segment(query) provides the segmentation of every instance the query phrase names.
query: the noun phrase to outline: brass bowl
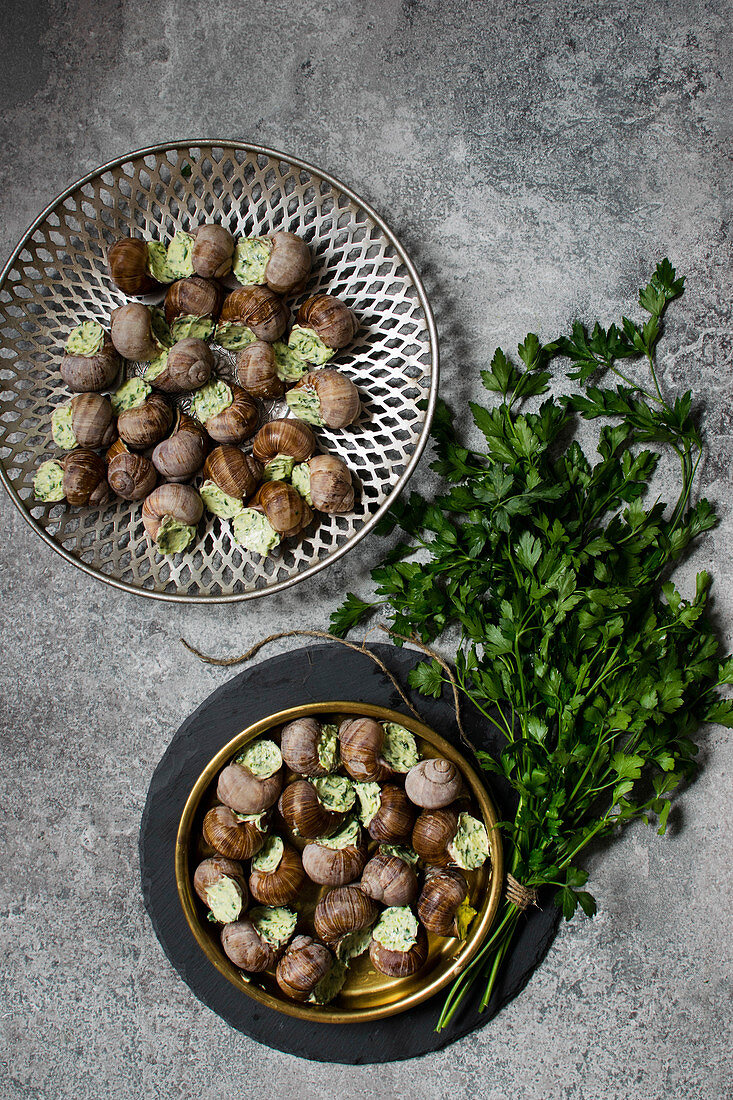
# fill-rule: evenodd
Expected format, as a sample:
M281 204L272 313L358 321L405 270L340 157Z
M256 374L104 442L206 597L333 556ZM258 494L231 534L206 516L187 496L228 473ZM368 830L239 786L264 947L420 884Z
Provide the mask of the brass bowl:
M473 768L451 744L427 726L392 709L356 702L310 703L275 713L246 728L221 749L199 776L184 807L176 839L175 872L179 897L192 934L213 965L242 993L272 1009L300 1019L326 1023L358 1023L400 1013L422 1003L452 982L476 955L493 922L500 903L503 878L503 858L497 811ZM401 724L415 734L422 757L441 756L453 761L460 769L486 827L490 845L491 860L476 872L464 872L469 883L469 900L477 912L465 941L428 934L429 952L425 965L413 976L392 979L375 971L367 954L353 961L345 986L334 1002L327 1006L300 1004L286 998L271 974L246 976L225 956L219 940L219 927L206 920L203 906L192 890L193 871L200 861L213 853L203 842L202 819L207 810L216 802L215 792L218 773L250 741L293 720L308 716L333 715L338 719L358 715ZM320 895L327 889L309 883L294 906L300 915L310 918Z

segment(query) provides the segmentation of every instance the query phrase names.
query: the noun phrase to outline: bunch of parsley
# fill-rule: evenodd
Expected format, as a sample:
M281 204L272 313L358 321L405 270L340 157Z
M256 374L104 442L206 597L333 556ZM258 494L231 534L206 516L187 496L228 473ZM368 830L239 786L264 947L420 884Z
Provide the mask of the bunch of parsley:
M480 452L461 445L448 406L440 403L432 426L438 457L433 466L448 485L432 502L415 493L392 509L378 530L385 536L398 527L406 536L373 572L377 599L366 603L351 593L331 618L331 631L340 636L381 606L396 633L431 643L449 626L461 628L454 664L460 689L502 734L499 758L478 751L481 767L507 780L515 792L516 814L504 827L511 873L528 888L552 887L567 920L579 906L589 915L597 908L578 862L584 848L634 820L655 821L664 833L673 790L694 771L695 733L704 721L733 725L733 704L717 695L720 685L733 683L733 658L723 659L706 611L710 577L700 572L693 599L684 599L667 577L693 540L718 522L707 500L693 501L692 488L704 446L692 413L690 392L670 403L662 394L656 368L656 351L666 306L683 292L684 283L665 258L638 299L649 318L641 326L624 317L621 326L588 330L576 322L571 333L543 346L533 333L518 348L519 363L497 350L481 381L499 400L492 408L471 404L472 415L487 444ZM480 977L487 981L481 1007L486 1007L521 912L507 900L490 939L450 991L437 1028L447 1026L470 986ZM647 489L663 448L671 448L680 464L679 496L672 504L644 502ZM549 391L549 363L556 357L568 358L578 393L545 399L534 413L525 404ZM411 686L437 698L446 681L438 661L424 661L410 675ZM600 430L595 462L571 438L575 418L610 420ZM644 387L628 375L626 360L639 360L650 382ZM604 388L599 381L612 373L619 383Z

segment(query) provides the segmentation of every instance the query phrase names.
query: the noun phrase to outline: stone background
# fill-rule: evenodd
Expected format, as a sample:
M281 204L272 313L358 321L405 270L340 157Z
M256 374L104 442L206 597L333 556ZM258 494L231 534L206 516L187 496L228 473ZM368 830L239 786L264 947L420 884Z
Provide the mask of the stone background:
M702 479L723 516L681 578L687 585L696 567L713 569L721 633L733 642L730 297L730 6L721 0L546 1L385 0L284 3L95 0L2 0L0 254L6 257L28 223L53 196L95 166L131 149L169 139L218 136L252 140L310 160L348 183L387 218L424 276L441 332L444 395L457 402L479 389L476 374L499 342L511 348L529 328L550 339L575 316L606 322L635 310L636 289L665 253L688 278L688 291L670 315L662 374L670 389L695 386L711 448ZM4 498L0 547L2 654L0 793L4 870L0 883L2 978L0 1093L5 1098L210 1098L251 1094L279 1100L301 1097L522 1100L723 1100L731 1097L731 740L721 727L705 731L701 777L682 795L666 838L639 826L595 862L592 878L601 913L565 926L545 962L520 998L480 1033L420 1061L345 1071L269 1051L238 1035L197 1002L163 957L141 904L136 839L149 778L175 728L227 673L198 664L178 644L181 633L206 650L240 650L265 633L305 621L322 628L345 585L364 592L380 543L370 538L331 569L284 595L240 606L181 609L122 594L75 570L47 549Z

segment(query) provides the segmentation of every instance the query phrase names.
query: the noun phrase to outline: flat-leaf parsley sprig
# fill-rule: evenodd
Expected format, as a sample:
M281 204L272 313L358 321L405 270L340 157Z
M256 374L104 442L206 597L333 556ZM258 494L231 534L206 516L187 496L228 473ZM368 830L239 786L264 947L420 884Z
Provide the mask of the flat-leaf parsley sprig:
M398 527L405 536L372 574L377 596L369 603L350 593L331 619L331 632L342 635L380 607L396 633L431 643L448 627L460 627L454 670L461 690L502 735L498 758L479 751L481 767L506 779L517 796L516 814L505 830L511 874L527 888L551 887L567 920L579 906L591 916L597 907L578 861L587 846L639 818L665 832L672 792L694 771L695 733L706 720L733 726L733 704L719 696L720 685L733 683L733 658L723 659L706 613L710 576L699 573L693 598L685 599L668 578L672 566L718 518L707 499L693 500L693 484L703 450L689 392L669 402L658 377L656 353L666 307L683 292L684 282L665 258L638 297L648 320L588 329L576 321L571 333L545 345L532 333L519 345L517 362L498 349L481 379L499 402L490 408L473 402L470 409L486 447L473 451L460 442L449 407L440 402L432 428L438 457L432 466L446 481L446 490L430 502L415 492L392 508L378 530L385 536ZM522 910L506 899L490 939L450 991L437 1027L446 1027L476 979L487 982L480 1006L486 1007ZM671 504L644 498L663 449L676 454L680 468L679 495ZM547 397L534 413L524 403L549 392L551 360L570 359L568 374L579 386L570 396ZM411 687L437 698L447 681L438 661L424 661L410 675ZM595 461L575 441L565 444L575 418L602 419ZM648 382L638 382L631 372L647 374Z

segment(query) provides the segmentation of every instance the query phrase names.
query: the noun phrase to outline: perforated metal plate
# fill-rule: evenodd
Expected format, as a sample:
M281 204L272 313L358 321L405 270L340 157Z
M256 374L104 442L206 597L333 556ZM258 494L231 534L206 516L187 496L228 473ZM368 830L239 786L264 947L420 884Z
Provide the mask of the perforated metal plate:
M438 384L437 336L427 297L411 261L381 218L344 185L307 164L271 150L234 142L198 141L151 147L115 160L81 180L52 203L29 228L0 276L0 478L25 518L45 541L72 563L110 584L161 600L233 602L280 590L324 568L356 544L374 525L412 473L427 440ZM206 220L221 222L234 234L261 235L281 229L299 233L309 242L314 258L314 273L303 293L290 303L295 313L302 299L320 290L340 296L356 313L361 326L354 343L331 363L348 374L359 388L363 409L356 425L337 431L318 429L319 449L340 456L353 472L358 488L354 512L340 517L319 514L300 540L287 540L266 559L245 551L234 542L228 521L208 517L199 528L200 537L189 552L171 557L158 556L144 533L140 505L120 501L99 510L40 504L33 499L32 478L39 462L56 455L49 428L53 408L71 397L57 371L69 330L90 318L108 326L110 312L126 299L110 282L105 261L106 247L122 234L162 240ZM262 407L262 419L283 414L284 405ZM218 366L225 377L231 365L231 357L220 351Z

